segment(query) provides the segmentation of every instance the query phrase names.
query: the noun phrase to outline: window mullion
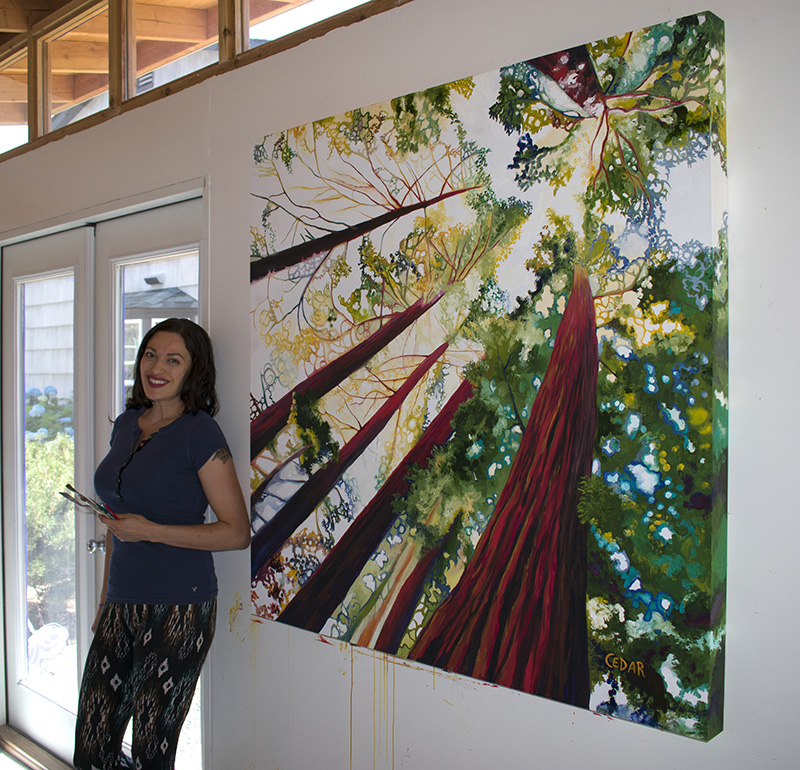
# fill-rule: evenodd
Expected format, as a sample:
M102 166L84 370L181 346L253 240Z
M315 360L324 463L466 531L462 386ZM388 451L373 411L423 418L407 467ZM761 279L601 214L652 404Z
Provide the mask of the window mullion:
M219 36L219 62L231 61L239 54L247 48L248 41L246 37L249 17L249 0L218 0Z
M109 0L109 107L116 107L135 95L136 52L135 43L135 0Z
M28 41L28 75L27 79L28 97L28 115L29 141L34 141L45 134L45 117L48 113L45 103L47 91L45 80L46 76L43 59L43 42L36 36L31 36Z

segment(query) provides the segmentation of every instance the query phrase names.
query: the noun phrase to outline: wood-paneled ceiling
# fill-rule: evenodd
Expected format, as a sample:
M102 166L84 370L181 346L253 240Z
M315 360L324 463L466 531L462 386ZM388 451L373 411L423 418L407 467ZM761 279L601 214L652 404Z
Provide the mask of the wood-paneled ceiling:
M218 38L218 0L135 0L136 77L214 44ZM109 40L107 11L92 18L83 17L82 23L51 44L48 60L51 89L51 109L55 113L101 92L107 84ZM70 0L0 0L0 46L31 30L33 26L52 16L62 15L70 9L64 8ZM19 63L0 69L0 123L23 121L27 95L26 61L24 57ZM250 25L255 24L302 4L308 0L249 0Z
M65 5L68 0L0 0L0 46L21 33L28 32L34 25Z

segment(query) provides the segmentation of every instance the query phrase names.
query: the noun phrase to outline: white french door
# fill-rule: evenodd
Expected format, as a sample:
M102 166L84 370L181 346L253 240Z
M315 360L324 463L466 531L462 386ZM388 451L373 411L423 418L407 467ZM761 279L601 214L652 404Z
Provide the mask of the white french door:
M90 489L93 462L91 437L92 368L90 292L93 230L80 228L3 249L3 532L5 572L7 722L66 760L71 757L79 672L86 651L95 598L92 559L82 544L94 537L94 521L58 494L68 482L81 489Z
M194 199L3 248L3 515L8 723L69 763L72 757L79 676L90 640L103 566L104 527L58 494L66 482L92 493L94 468L107 451L112 419L124 408L125 394L132 381L135 354L143 334L158 321L175 315L202 321L199 258L203 212L201 199ZM182 735L177 764L179 770L201 769L199 700Z
M111 428L110 418L123 411L127 391L132 384L135 357L142 337L154 324L168 317L185 317L200 322L202 311L199 258L203 211L201 198L103 222L97 225L95 245L96 258L95 303L97 317L108 321L96 325L95 337L96 381L104 386L96 392L95 462L99 463L107 451ZM176 770L202 770L202 749L200 691L200 686L181 735L176 762ZM97 559L98 585L102 575L102 561Z

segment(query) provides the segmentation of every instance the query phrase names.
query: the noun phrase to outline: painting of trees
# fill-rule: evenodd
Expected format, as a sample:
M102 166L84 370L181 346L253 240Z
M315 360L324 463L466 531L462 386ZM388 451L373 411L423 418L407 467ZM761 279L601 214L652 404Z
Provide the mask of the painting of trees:
M702 14L558 52L265 137L254 144L251 235L251 573L253 614L467 676L706 740L721 730L724 649L727 383L727 248L723 25L714 15Z

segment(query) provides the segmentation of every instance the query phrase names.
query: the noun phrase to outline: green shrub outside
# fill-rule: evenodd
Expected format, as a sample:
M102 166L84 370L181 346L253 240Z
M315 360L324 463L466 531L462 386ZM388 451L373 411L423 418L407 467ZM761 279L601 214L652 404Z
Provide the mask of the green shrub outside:
M74 639L75 617L74 575L75 571L75 534L73 505L59 494L74 478L74 441L71 434L72 401L33 394L27 398L25 422L26 512L28 618L35 629L49 623L58 623L66 627Z

